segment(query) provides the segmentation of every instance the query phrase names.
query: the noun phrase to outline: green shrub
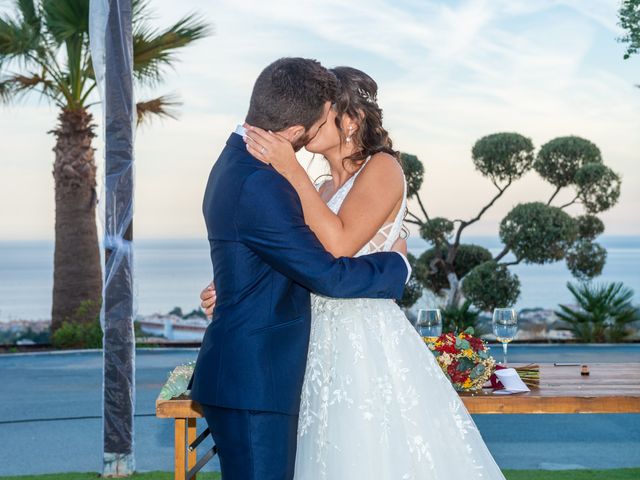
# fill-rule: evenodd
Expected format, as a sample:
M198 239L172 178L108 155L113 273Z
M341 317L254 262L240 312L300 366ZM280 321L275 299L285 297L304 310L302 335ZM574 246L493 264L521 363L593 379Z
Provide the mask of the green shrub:
M459 307L456 306L442 310L443 328L443 332L449 332L454 331L456 334L465 330L469 327L473 328L477 337L484 333L481 327L479 317L479 311L471 309L472 302L467 300Z
M52 335L51 340L54 347L63 349L78 348L102 348L103 331L100 324L99 315L99 305L92 301L88 300L81 303L72 316L64 321L61 326Z
M491 260L480 265L472 270L465 278L462 285L462 291L466 298L482 311L493 311L493 309L501 307L509 307L515 304L520 294L520 283L519 279L516 275L509 271L507 267L502 266Z
M584 342L619 342L629 335L629 324L639 319L638 311L632 306L633 291L620 282L604 284L581 283L577 285L570 282L566 285L578 303L579 309L573 309L564 305L559 306L561 311L557 312L558 317L570 324L572 332L577 340Z
M576 221L569 215L559 208L546 205L541 202L531 202L516 205L501 221L499 233L502 242L510 247L517 259L521 259L526 263L536 263L541 264L554 262L564 258L568 249L577 239L578 229Z
M102 344L103 334L99 319L86 323L75 323L68 321L64 321L61 327L55 331L52 337L52 343L54 347L63 349L80 348L102 348Z

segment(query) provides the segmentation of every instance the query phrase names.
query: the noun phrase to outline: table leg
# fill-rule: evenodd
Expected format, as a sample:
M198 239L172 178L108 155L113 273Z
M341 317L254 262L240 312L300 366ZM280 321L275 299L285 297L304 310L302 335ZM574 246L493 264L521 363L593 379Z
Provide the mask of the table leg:
M185 444L186 436L186 428L187 418L176 418L175 420L174 443L175 441L174 450L174 461L175 469L174 480L185 480L186 476L186 448Z
M196 428L196 418L187 418L187 451L189 446L195 441L197 435ZM188 470L191 470L195 465L197 461L197 456L196 449L193 449L193 451L188 451L188 457L187 462ZM193 480L195 480L197 476L193 476Z

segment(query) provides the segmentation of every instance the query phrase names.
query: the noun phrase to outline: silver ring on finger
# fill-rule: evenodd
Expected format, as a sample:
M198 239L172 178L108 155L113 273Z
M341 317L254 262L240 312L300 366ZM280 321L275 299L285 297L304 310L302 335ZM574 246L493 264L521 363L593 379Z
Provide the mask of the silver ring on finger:
M267 148L263 147L261 149L261 154L265 155L264 154L266 153L266 149Z

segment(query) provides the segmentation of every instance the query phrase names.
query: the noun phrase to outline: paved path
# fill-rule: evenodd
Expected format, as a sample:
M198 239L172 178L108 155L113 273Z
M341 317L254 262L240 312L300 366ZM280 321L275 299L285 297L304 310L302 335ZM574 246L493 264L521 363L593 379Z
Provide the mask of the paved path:
M0 355L0 475L31 474L71 471L99 471L101 467L101 352ZM640 466L640 415L475 415L475 420L498 463L504 468L606 468ZM195 359L196 350L147 350L139 350L136 363L137 387L136 450L137 466L140 471L172 469L173 439L172 422L154 418L155 398L169 371L177 364ZM509 360L515 362L549 362L558 361L599 362L638 362L640 367L640 345L612 346L570 346L512 345ZM500 349L492 352L499 359Z

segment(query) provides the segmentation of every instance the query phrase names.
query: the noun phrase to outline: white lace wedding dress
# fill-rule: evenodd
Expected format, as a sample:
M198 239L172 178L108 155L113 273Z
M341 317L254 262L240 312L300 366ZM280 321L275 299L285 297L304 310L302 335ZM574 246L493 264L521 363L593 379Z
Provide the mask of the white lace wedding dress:
M295 480L439 480L504 479L470 415L419 335L394 301L382 299L336 299L313 295L312 300L312 321L309 351L301 401L295 474ZM406 199L393 223L383 226L376 235L357 255L389 250L401 231ZM328 202L328 206L337 214L359 171L345 183Z

